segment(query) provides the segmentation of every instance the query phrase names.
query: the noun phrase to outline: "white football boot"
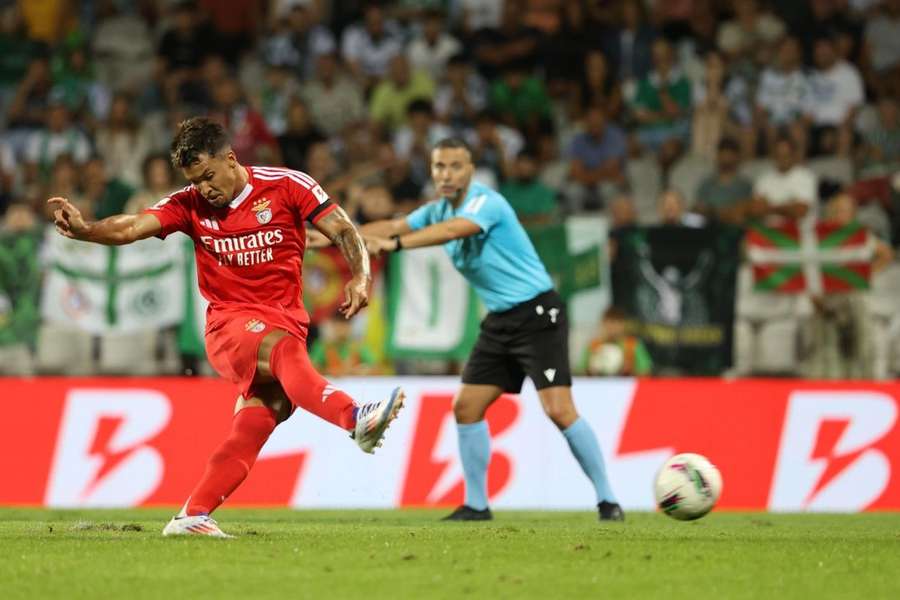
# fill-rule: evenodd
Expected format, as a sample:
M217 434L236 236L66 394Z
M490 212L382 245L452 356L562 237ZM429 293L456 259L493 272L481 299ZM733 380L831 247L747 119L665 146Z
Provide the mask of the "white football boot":
M383 400L367 403L358 408L356 424L351 436L365 453L374 453L375 448L381 446L385 431L403 406L405 395L401 387L396 387L388 398Z
M162 536L195 535L206 536L218 538L234 538L235 536L224 533L219 527L216 521L207 515L188 516L186 515L177 515L171 519L162 532Z

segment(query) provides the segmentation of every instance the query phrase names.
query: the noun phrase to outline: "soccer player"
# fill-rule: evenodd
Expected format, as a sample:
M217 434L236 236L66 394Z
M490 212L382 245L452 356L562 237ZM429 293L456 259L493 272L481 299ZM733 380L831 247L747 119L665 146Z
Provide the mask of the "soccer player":
M491 520L486 489L486 476L490 455L488 427L484 419L486 409L504 392L519 393L526 375L533 380L546 414L562 432L575 457L595 488L600 520L624 520L624 514L616 500L606 476L603 458L595 435L588 422L580 418L572 401L568 348L568 325L565 306L512 208L501 194L471 180L474 170L471 149L463 141L451 138L438 143L431 154L431 173L439 198L403 218L373 222L360 228L373 254L442 244L459 272L469 281L490 312L482 322L480 334L462 375L462 386L453 403L465 481L465 503L445 519L452 520Z
M312 366L305 349L309 318L302 303L302 259L306 242L304 220L312 224L340 249L352 270L341 309L348 319L367 304L371 270L364 242L344 211L330 201L325 191L306 173L279 168L249 167L239 164L221 125L206 118L191 118L181 123L172 143L171 159L191 184L137 215L119 215L88 223L66 198L51 198L57 231L66 237L108 245L123 245L154 236L163 237L180 230L194 240L199 286L208 302L206 344L210 362L219 374L240 388L230 434L210 458L205 471L179 514L166 525L162 535L200 534L228 538L209 515L243 482L274 427L300 407L346 430L364 452L372 453L404 402L404 393L397 387L388 398L359 406L344 392L329 384Z

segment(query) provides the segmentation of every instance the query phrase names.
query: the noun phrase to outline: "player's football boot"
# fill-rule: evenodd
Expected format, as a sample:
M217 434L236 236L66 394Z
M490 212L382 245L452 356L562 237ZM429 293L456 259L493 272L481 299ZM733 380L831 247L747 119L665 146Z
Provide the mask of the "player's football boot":
M482 510L475 509L467 505L462 505L456 509L449 515L441 519L444 521L486 521L494 519L489 508L486 508Z
M616 503L611 503L606 501L602 501L597 505L599 520L602 521L624 521L625 517L624 513L620 505Z
M405 395L401 387L397 387L392 392L389 397L383 400L367 403L359 407L357 414L357 421L351 436L365 453L374 453L375 447L380 447L386 430L397 415L399 411L403 406Z
M234 538L235 536L224 533L219 527L216 521L207 515L199 515L195 516L176 516L171 519L162 532L163 536L190 535L201 535L219 538Z

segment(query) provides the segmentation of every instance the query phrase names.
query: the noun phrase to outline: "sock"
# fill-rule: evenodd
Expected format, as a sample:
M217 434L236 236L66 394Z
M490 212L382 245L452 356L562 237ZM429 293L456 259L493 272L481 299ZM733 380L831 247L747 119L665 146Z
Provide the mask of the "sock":
M464 472L465 486L465 504L477 510L485 510L488 506L488 501L486 481L490 455L490 438L487 422L483 420L472 424L457 424L459 447Z
M274 347L270 356L270 368L292 404L346 430L352 430L356 423L356 405L350 396L334 387L316 371L309 359L304 341L292 336L284 336Z
M572 452L584 471L595 487L598 503L605 501L613 503L617 503L607 478L602 453L596 437L588 422L579 417L575 422L562 432L568 443Z
M262 447L277 424L274 412L266 407L246 407L239 411L233 418L231 431L228 437L211 456L204 473L188 500L185 513L192 516L211 513L243 482L253 465Z

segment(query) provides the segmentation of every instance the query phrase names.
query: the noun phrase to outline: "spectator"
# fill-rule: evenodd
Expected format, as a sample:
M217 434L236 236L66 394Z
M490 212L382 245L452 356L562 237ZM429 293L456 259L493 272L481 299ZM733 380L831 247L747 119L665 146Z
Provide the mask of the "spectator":
M588 53L595 50L604 60L602 80L605 85L606 80L615 81L615 77L599 47L599 39L608 32L598 33L588 23L587 7L581 2L559 2L556 7L560 26L558 30L546 38L543 44L541 70L545 74L548 91L552 97L565 97L575 94L574 101L581 101L581 107L587 103L582 92L584 75L587 70L585 64ZM606 89L604 84L600 89Z
M623 0L620 5L619 28L615 35L607 36L605 52L619 80L630 87L648 76L653 68L652 53L652 47L657 33L647 24L643 3L639 0Z
M308 109L303 101L295 97L290 100L287 111L287 119L286 130L277 138L281 154L285 166L289 168L302 171L306 171L306 159L311 145L320 142L326 141L327 137L312 123Z
M445 30L445 15L439 10L427 10L422 19L421 31L410 43L407 49L407 55L413 69L426 72L435 81L439 81L443 78L447 62L462 50L462 46L456 38Z
M403 38L399 27L392 21L386 22L383 9L376 2L366 6L363 22L351 25L343 33L341 44L341 53L351 72L367 89L378 79L387 75L393 58L403 53Z
M885 96L878 100L877 109L877 120L873 127L864 136L864 158L866 167L871 170L878 169L884 171L890 171L900 169L900 114L897 100L889 96Z
M570 181L563 191L568 212L577 212L588 209L597 209L602 207L605 199L618 192L625 182L624 173L624 162L627 151L627 140L625 134L618 126L608 123L607 115L603 106L594 106L588 109L585 118L585 131L573 138L569 152L571 163L569 175Z
M394 147L391 143L380 143L377 152L377 158L381 173L383 183L389 188L395 204L403 213L418 207L421 202L423 186L411 177L409 163L397 157ZM404 207L409 210L402 210Z
M371 120L387 131L393 131L405 122L408 105L414 100L419 99L431 100L434 94L434 83L427 74L421 71L412 71L406 56L399 54L391 58L389 76L374 88L370 102L369 112Z
M142 167L142 178L141 187L131 196L126 205L125 212L129 214L137 213L156 204L173 192L177 190L178 186L175 181L175 173L168 153L158 153L149 155L144 159Z
M130 198L134 195L135 189L122 181L116 176L109 177L103 158L96 156L90 159L85 165L83 173L83 189L87 202L93 207L94 217L100 219L123 213L126 205Z
M787 220L799 220L804 227L810 228L814 225L816 217L817 189L817 179L814 173L801 164L796 146L791 138L781 137L773 145L773 160L776 167L764 173L754 182L753 197L749 211L750 215L776 225Z
M580 371L591 376L642 376L652 374L652 360L642 341L635 336L627 333L626 313L618 307L609 307L604 314L598 330L585 349L580 362Z
M854 120L857 112L865 100L864 91L861 77L857 67L839 58L833 37L820 37L815 44L815 68L810 81L810 101L808 105L808 114L812 124L811 139L812 154L838 154L848 156L852 148Z
M209 17L220 47L220 52L229 64L237 65L242 54L252 48L255 35L261 24L266 2L262 0L229 0L225 2L218 0L200 0L199 4L202 9Z
M224 125L230 136L231 146L239 160L247 164L281 164L282 162L276 139L269 130L262 116L247 104L237 80L231 77L225 77L216 84L213 93L215 108L212 114Z
M96 81L93 65L88 55L88 49L83 40L77 39L65 44L51 62L51 70L54 83L54 92L58 94L74 116L92 130L95 117L107 114L112 96L107 88Z
M25 77L19 82L9 106L6 118L7 128L23 130L29 133L34 129L38 129L44 125L47 111L49 107L52 84L49 59L45 56L39 55L29 65Z
M12 3L0 8L0 128L5 124L7 110L17 87L26 77L32 60L37 57L40 49L40 45L29 39L21 13L17 4Z
M362 90L353 78L345 75L340 71L336 54L322 54L317 61L315 79L304 84L303 95L309 109L313 124L326 135L331 136L338 135L349 126L363 120L366 114Z
M483 111L476 119L474 128L467 131L464 138L473 150L475 166L489 171L498 180L511 174L512 170L512 161L524 147L524 139L519 132L499 123L496 115L491 111Z
M396 215L397 209L392 195L389 188L384 183L377 183L359 187L359 194L350 193L354 210L350 214L355 215L357 223L362 224L392 218Z
M520 221L525 225L545 224L554 220L558 212L556 193L538 180L538 163L533 153L526 149L520 152L515 161L512 172L512 177L501 185L500 192L508 201L515 211Z
M40 252L44 229L31 207L22 203L15 203L7 209L0 224L0 355L2 359L0 370L3 374L28 375L32 370L32 354L40 322L40 290L43 277L40 259Z
M320 56L334 54L337 50L335 37L327 28L316 22L315 11L311 6L296 3L291 6L288 15L281 19L276 33L263 41L262 54L269 64L285 66L292 70L303 80L314 76Z
M622 94L620 85L609 68L605 54L599 50L591 50L582 58L584 63L579 85L579 106L582 112L593 106L602 105L611 121L616 121L620 114L622 106Z
M94 215L94 208L82 192L80 184L80 165L75 162L69 154L60 154L54 162L48 184L44 187L45 193L37 195L33 200L38 201L45 199L42 197L65 197L85 215ZM39 207L47 218L52 219L48 204Z
M130 96L121 92L115 96L112 102L108 118L98 129L95 138L97 150L110 172L115 173L126 183L132 186L139 186L142 180L142 167L145 157L150 151L150 141L146 133L141 130L134 113Z
M736 0L733 4L734 18L720 25L718 36L718 47L732 59L741 58L755 58L759 54L768 55L768 49L774 45L784 33L785 27L781 20L771 14L762 11L757 0ZM760 62L766 62L765 57Z
M426 184L430 178L430 157L431 149L441 140L452 136L453 132L449 127L436 121L434 115L431 103L426 100L415 100L409 104L407 115L407 123L399 128L393 136L393 142L396 154L400 159L410 163L412 178L421 186Z
M18 4L27 30L29 39L41 42L51 47L62 41L66 35L78 29L77 4L69 2L39 2L19 0Z
M718 143L717 158L717 172L704 180L698 188L694 210L705 217L732 224L743 224L745 212L753 194L753 184L739 173L741 156L739 144L731 138L724 138Z
M743 149L742 154L749 157L754 155L755 141L750 105L744 103L746 87L742 78L728 78L726 70L726 65L721 54L716 51L711 51L706 56L704 77L701 85L695 88L693 113L691 129L691 151L695 155L711 159L715 156L718 145L723 136L729 135L741 138Z
M278 65L270 65L266 68L265 77L251 98L251 103L262 115L270 132L277 137L281 135L286 131L289 107L294 98L301 95L302 89L298 81L288 68Z
M864 293L855 291L812 296L814 309L810 324L809 354L806 361L804 376L821 379L872 378L872 332ZM842 227L856 222L856 201L851 195L842 193L831 199L825 207L826 221ZM883 269L893 261L893 251L888 245L870 233L870 242L874 249L871 266L873 274Z
M341 377L371 375L378 374L379 370L374 357L369 351L363 340L353 334L353 322L349 321L340 313L336 313L321 326L321 333L314 343L310 351L310 359L319 371L326 373L333 377Z
M545 185L555 190L561 190L569 180L570 162L567 157L561 154L557 137L553 132L545 131L538 136L536 147L539 169L539 180Z
M867 23L865 31L865 64L869 67L867 80L870 86L880 94L889 93L900 97L900 0L885 0L879 13Z
M686 202L684 197L678 190L672 189L667 189L660 194L657 205L657 211L660 224L667 226L680 226L693 227L702 226L704 220L697 215L688 212Z
M690 126L689 121L691 102L691 85L687 78L676 65L671 45L663 39L657 39L653 45L653 58L654 70L639 83L633 106L633 110L638 123L637 136L642 145L654 152L658 152L661 164L666 168L674 162L681 150L688 135Z
M514 63L506 66L501 79L496 80L490 89L490 103L493 110L498 114L502 115L506 124L532 135L536 135L543 125L550 121L551 113L551 104L542 80L530 74L526 65Z
M483 79L472 69L471 65L463 55L457 54L448 61L445 81L436 92L434 104L436 113L440 119L456 131L460 132L474 121L479 112L487 106L487 87Z
M44 128L33 133L28 137L25 150L27 178L29 182L47 181L55 161L61 154L69 154L79 166L88 160L91 151L89 139L71 122L69 110L59 97L54 96L46 113L46 124Z
M173 26L163 33L158 46L157 55L158 59L157 72L162 85L164 96L169 105L175 104L181 99L182 85L197 77L202 63L207 56L216 52L218 45L214 31L199 19L196 3L190 0L184 0L173 7Z
M609 216L610 224L610 230L614 231L633 226L637 224L637 212L633 198L627 195L619 195L612 200L607 206L607 212Z
M524 12L524 0L504 0L500 27L484 29L475 35L472 44L472 51L481 73L489 80L493 80L500 76L510 64L523 64L531 68L536 66L539 53L541 37L540 32L525 25L522 19Z
M793 137L801 156L806 155L807 135L804 114L810 100L811 89L809 79L802 69L801 47L795 37L786 37L780 42L775 59L775 64L764 69L759 82L756 97L756 113L757 127L764 133L767 147L771 148L780 132L786 130Z
M97 26L91 37L91 48L97 71L97 80L113 91L123 90L135 93L153 79L154 61L154 41L146 21L136 14L122 11L115 2L108 1L101 4Z

